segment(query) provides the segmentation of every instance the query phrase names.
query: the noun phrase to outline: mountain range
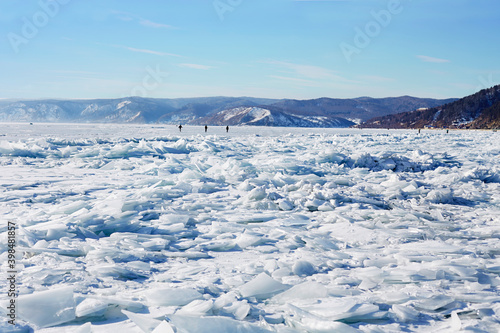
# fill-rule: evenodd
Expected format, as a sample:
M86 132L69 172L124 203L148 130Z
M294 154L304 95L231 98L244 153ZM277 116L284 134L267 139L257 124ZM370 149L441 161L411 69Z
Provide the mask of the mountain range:
M418 109L413 111L400 113L373 118L359 125L359 127L368 128L422 128L426 127L435 128L458 128L481 129L495 129L500 128L500 85L482 90L474 94L441 106Z
M389 98L377 98L363 97L351 99L341 99L323 98L307 100L253 98L249 97L213 97L168 99L132 97L113 99L66 100L51 99L41 100L0 100L0 122L74 122L97 123L152 123L206 125L251 125L274 126L315 127L348 127L378 117L419 108L431 108L451 102L456 99L437 100L404 96Z

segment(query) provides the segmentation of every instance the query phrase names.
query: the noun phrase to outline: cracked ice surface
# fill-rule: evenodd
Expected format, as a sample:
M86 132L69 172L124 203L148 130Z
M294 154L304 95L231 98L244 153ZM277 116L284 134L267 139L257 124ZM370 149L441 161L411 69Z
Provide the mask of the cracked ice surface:
M500 134L484 131L422 131L395 131L233 127L227 135L223 128L210 127L206 135L197 127L185 127L180 134L174 126L3 124L0 140L0 203L2 240L7 239L7 221L17 222L18 276L18 331L61 332L280 332L401 332L455 331L492 332L500 329L500 163ZM0 257L6 271L7 245L1 241ZM1 332L12 329L2 314ZM5 292L1 294L2 312L8 300ZM0 280L2 290L7 290L6 279Z

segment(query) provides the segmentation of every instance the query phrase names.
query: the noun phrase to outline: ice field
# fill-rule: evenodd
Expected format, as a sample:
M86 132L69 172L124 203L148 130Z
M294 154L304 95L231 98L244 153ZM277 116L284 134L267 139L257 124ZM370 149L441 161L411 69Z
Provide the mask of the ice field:
M2 217L0 257L2 263L0 332L175 332L179 333L334 332L500 332L500 133L489 131L423 131L277 128L231 127L228 134L223 127L184 127L181 133L174 125L0 124L0 212ZM16 222L17 280L18 291L16 328L7 323L7 221Z

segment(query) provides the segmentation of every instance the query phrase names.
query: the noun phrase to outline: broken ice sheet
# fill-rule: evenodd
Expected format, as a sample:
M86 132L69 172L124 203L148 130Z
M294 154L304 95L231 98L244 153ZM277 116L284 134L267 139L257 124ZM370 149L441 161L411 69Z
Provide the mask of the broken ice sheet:
M429 311L436 311L454 302L455 300L451 297L444 295L438 295L419 301L416 302L415 305L418 309Z
M415 321L418 317L419 316L419 312L414 309L410 307L395 304L392 306L392 310L396 315L400 321L405 322Z
M232 333L236 332L241 333L271 333L272 331L261 327L255 324L242 321L238 321L230 318L217 316L209 317L190 317L175 315L169 316L171 322L175 327L178 333L215 333L213 332L222 333Z
M140 314L134 313L126 310L122 310L120 311L124 314L139 327L142 331L146 333L150 333L154 331L161 323L162 325L162 321L151 317L148 315L144 314Z
M184 306L175 313L181 315L197 316L201 316L209 314L213 306L213 300L194 300L188 304Z
M76 310L75 313L77 317L82 317L92 315L92 316L102 314L108 307L109 305L110 304L101 300L89 298L86 298L76 306Z
M152 333L174 333L174 331L172 327L167 321L163 320L155 329Z
M247 317L251 309L251 307L248 303L246 299L242 301L236 301L231 304L224 307L221 312L231 314L234 318L238 320L242 320Z
M373 304L361 303L353 299L337 298L326 298L319 301L304 301L298 300L290 302L289 305L292 311L300 313L299 309L310 314L327 320L338 321L355 322L378 317L379 306Z
M315 282L308 282L310 281L297 285L273 297L272 301L276 302L285 303L289 301L300 299L305 299L314 298L318 299L327 297L328 291L325 286L319 283Z
M72 287L64 287L32 293L34 294L18 296L17 303L18 317L40 328L54 326L74 320L76 318L75 311L75 306L76 308Z
M279 292L289 288L289 287L275 280L265 273L260 273L256 277L239 288L240 294L244 297L255 297L259 299L264 299L269 297Z
M144 292L146 299L150 305L155 306L181 306L186 305L191 302L198 299L202 299L202 294L194 289L188 288L157 287L152 287Z
M293 315L294 316L286 316L285 321L292 327L297 328L304 331L314 333L360 333L360 331L344 323L339 322L331 319L316 315L295 306L289 304L289 307Z

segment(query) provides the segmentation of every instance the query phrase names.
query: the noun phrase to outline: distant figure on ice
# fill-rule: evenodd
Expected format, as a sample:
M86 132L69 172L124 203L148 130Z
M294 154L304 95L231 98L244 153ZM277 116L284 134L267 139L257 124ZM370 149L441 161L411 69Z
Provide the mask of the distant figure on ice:
M229 126L226 126L226 132L230 131L229 130Z
M207 133L208 127L206 124L205 127L204 126L205 129L205 133L206 131Z
M178 126L180 133L182 130L182 125L180 125Z
M418 131L419 135L421 133L421 129L419 127Z

